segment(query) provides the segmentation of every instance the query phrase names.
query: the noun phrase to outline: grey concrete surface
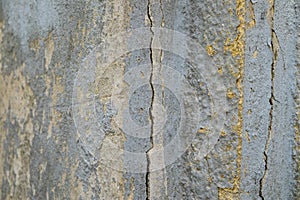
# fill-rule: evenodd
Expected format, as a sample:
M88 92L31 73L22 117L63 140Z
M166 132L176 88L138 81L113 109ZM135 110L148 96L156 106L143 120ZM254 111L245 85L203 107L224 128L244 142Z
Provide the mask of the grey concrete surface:
M181 0L150 0L146 1L128 0L72 0L0 0L0 156L0 199L172 199L300 199L300 182L299 87L299 2L292 0L288 1L270 0L257 1L251 0ZM141 35L134 34L129 30L144 30ZM182 40L178 41L176 32L181 33ZM165 35L166 30L176 30ZM124 30L129 34L122 37ZM163 149L161 154L154 153Z

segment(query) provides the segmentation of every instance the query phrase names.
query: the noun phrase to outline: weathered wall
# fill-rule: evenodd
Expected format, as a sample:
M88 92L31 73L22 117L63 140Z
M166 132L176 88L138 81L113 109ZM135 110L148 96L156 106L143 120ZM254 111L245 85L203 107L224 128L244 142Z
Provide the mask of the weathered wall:
M300 116L299 73L299 26L299 2L292 0L287 1L271 0L258 1L252 0L232 0L200 1L151 0L147 1L129 0L87 0L38 0L1 0L0 5L0 73L0 199L300 199L299 161L300 149L299 120ZM176 138L176 131L182 132L181 139L191 138L183 152L179 153L185 141L177 143L157 159L153 154L155 150L165 148ZM140 137L143 129L136 129L131 123L146 127L146 137ZM171 157L178 154L178 159L171 162ZM129 30L136 30L125 35L121 32Z

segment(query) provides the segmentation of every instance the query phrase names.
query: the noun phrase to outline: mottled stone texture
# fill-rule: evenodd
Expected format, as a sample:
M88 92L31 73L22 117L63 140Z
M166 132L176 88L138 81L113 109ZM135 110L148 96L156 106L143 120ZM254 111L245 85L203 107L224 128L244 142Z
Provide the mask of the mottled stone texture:
M0 199L148 199L300 199L300 148L299 121L300 117L299 22L299 2L294 0L285 1L275 0L150 0L146 1L134 0L0 0L0 156ZM152 66L149 77L145 77L149 83L141 88L130 98L124 95L124 102L129 102L132 119L138 124L152 124L151 133L155 132L162 113L155 109L156 101L162 101L168 117L166 124L178 124L180 120L180 102L170 90L160 88L153 82L159 75L164 65L170 64L183 75L199 97L199 115L204 116L203 124L199 123L198 131L192 132L194 139L183 154L176 161L162 169L150 172L136 173L129 170L117 170L102 163L101 159L119 156L117 162L111 164L126 169L126 162L131 159L124 152L111 149L111 144L121 150L147 153L147 170L151 169L158 161L148 155L154 147L166 145L174 136L178 126L166 126L164 134L140 139L127 135L119 126L111 99L117 83L130 70L140 64ZM74 121L74 107L72 98L76 78L84 59L100 45L105 43L107 37L125 31L144 27L149 29L149 44L147 48L125 52L136 39L132 38L115 47L124 50L125 54L115 60L108 66L97 66L92 87L97 94L94 99L98 123L103 134L102 143L97 143L101 135L90 131L90 127L78 128ZM205 154L199 149L207 135L216 130L206 124L211 120L218 117L220 110L214 110L213 90L209 91L208 84L210 77L202 77L189 61L164 50L152 48L156 39L153 27L160 27L175 30L189 36L202 47L207 57L214 61L211 71L216 71L220 74L216 81L224 85L224 100L225 119L216 144ZM123 92L130 87L122 82ZM97 57L102 60L107 58L101 54ZM193 51L193 43L188 50ZM191 55L196 52L187 52Z

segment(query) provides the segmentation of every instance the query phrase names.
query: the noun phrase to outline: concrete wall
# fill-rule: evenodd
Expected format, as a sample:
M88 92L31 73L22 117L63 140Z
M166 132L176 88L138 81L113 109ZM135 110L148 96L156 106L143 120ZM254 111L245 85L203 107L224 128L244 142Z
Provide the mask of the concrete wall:
M252 199L300 199L300 182L299 87L299 3L295 1L263 0L198 0L151 0L147 1L129 0L22 0L0 0L0 97L0 199Z

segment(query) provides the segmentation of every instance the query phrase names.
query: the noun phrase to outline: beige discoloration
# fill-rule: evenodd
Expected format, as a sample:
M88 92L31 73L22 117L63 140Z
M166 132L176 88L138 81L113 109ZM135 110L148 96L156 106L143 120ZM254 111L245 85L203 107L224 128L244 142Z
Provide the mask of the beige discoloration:
M296 115L297 115L295 120L295 138L296 144L294 150L295 148L296 156L295 160L296 162L296 172L298 172L298 174L296 177L296 194L297 192L296 198L300 198L300 156L299 157L300 153L300 65L300 48L298 48L297 52L298 54L298 58L297 56L298 61L297 76L296 76L298 81L297 82L297 86L296 90L297 96L295 100L296 104ZM297 42L299 46L300 44L300 35L298 32L298 40Z
M248 16L250 20L247 24L247 28L251 28L250 29L254 27L256 24L254 9L252 1L249 1L247 12L248 12Z
M52 99L52 104L50 109L52 116L51 120L50 118L50 123L48 127L48 132L47 139L49 139L52 135L52 130L62 118L62 113L58 111L56 106L58 105L58 96L64 93L64 87L62 82L63 78L57 75L56 75L52 84L52 86L51 87L50 77L45 78L47 84L46 84L48 89L52 88L52 94L50 94ZM56 67L58 67L58 64L55 64Z
M77 156L76 161L76 162L74 166L71 166L70 174L71 192L70 199L79 199L81 195L82 196L84 195L83 190L83 186L81 182L79 181L78 180L76 176L76 172L78 168L79 164L79 160Z
M96 173L91 176L88 181L90 186L100 183L101 192L98 194L101 199L122 199L124 196L124 185L123 172L117 170L124 169L124 162L123 153L125 137L119 126L122 126L122 122L120 114L118 119L114 118L111 122L114 132L113 134L106 134L99 147L98 153L100 154L100 163L96 170ZM129 100L126 95L127 91L125 82L120 82L122 91L118 91L116 88L116 83L123 79L125 65L122 61L118 60L113 63L105 63L109 65L103 65L105 58L101 52L98 52L97 57L97 64L95 74L95 83L90 89L95 92L95 96L97 96L99 101L104 105L104 114L106 111L106 105L109 103L114 91L120 92L120 95L124 95L123 99L125 103ZM131 10L130 6L130 2L126 1L112 0L114 1L107 1L105 5L106 6L105 13L103 17L104 24L101 37L104 38L113 34L125 31L129 26L129 21L130 19L129 14ZM88 192L82 192L82 189L81 183L78 183L78 188L81 192L75 195L76 197L79 195L85 199L91 198L93 193L92 188L88 188ZM115 48L122 49L125 53L127 50L127 41L123 41L121 45L116 46L113 42L109 44L110 48L115 49ZM84 26L81 29L83 35L88 35L91 30ZM122 113L122 108L127 104L115 105L120 109L117 113ZM93 12L93 23L96 25L97 12ZM81 91L78 88L77 95L83 94L87 91ZM80 39L78 34L77 38L81 41L81 45L84 46L84 41ZM81 27L81 22L79 22L77 27ZM89 131L84 134L94 134ZM80 110L80 112L85 112L84 110ZM95 181L99 179L99 183Z
M54 41L52 37L52 32L50 32L46 40L45 41L45 68L48 69L52 59L52 57L54 50L55 46L54 45Z
M300 120L299 113L300 115L299 109L298 107L298 122L296 122L295 129L295 138L296 144L295 148L296 154L299 154L300 150L300 137L299 124L300 126L299 122ZM298 174L297 176L296 174L296 191L300 191L300 177L299 173ZM299 155L298 158L297 156L295 160L296 162L296 172L297 172L300 172L300 160ZM299 196L300 196L300 194L296 194ZM299 97L298 100L300 100Z
M298 152L300 152L300 129L299 131L300 125L300 48L298 48L297 51L297 58L298 62L297 65L297 69L296 76L298 81L297 82L297 86L296 91L297 96L295 100L296 104L296 121L295 125L296 133L296 140L299 145L297 146L299 150ZM300 33L298 33L298 37L297 42L298 46L300 46ZM298 168L300 172L300 162L298 164L299 168ZM298 180L299 182L300 183L300 175ZM299 160L300 161L300 157ZM300 184L299 185L300 188ZM298 191L300 191L299 189Z
M29 43L29 45L30 49L34 51L36 55L39 53L40 47L40 42L38 38L33 40Z
M23 75L25 64L24 64L8 76L2 75L0 77L0 96L5 97L0 99L0 115L3 120L7 118L8 112L11 121L17 128L15 133L19 139L18 143L18 147L16 150L16 154L10 154L10 156L6 158L12 167L9 171L5 171L4 174L0 174L2 178L7 180L11 189L11 195L6 199L9 199L29 197L30 185L30 173L29 169L30 159L30 151L34 135L33 130L33 126L31 118L31 109L34 109L35 105L34 96ZM1 121L0 123L1 137L1 152L12 152L16 141L12 140L11 139L9 148L4 150L2 145L9 131L3 126L5 122ZM1 167L4 163L0 163ZM2 158L0 162L3 162Z
M134 200L134 192L135 190L134 179L132 176L130 183L130 193L128 197L128 200Z
M5 129L4 128L4 123L2 122L0 122L0 157L1 155L0 164L0 185L2 185L2 181L4 176L3 166L4 160L3 161L4 155L3 151L4 153L5 151L3 146L6 133ZM2 190L0 190L0 196L2 196Z
M1 155L0 164L0 184L2 187L2 180L4 175L3 170L3 163L4 153L2 152L5 152L4 149L3 145L5 133L4 126L4 124L1 120L0 123L0 157ZM3 41L3 32L2 34L3 26L3 21L0 21L0 45ZM3 67L2 64L2 45L1 45L0 50L0 69L1 71ZM2 106L0 106L0 117L4 113ZM2 190L0 190L0 196L2 196Z
M122 199L124 196L124 186L123 173L117 170L124 168L123 154L122 150L124 147L125 138L123 133L119 131L115 131L117 132L112 135L106 136L102 144L100 151L101 156L100 165L97 169L97 173L101 186L102 191L99 195L101 199Z

